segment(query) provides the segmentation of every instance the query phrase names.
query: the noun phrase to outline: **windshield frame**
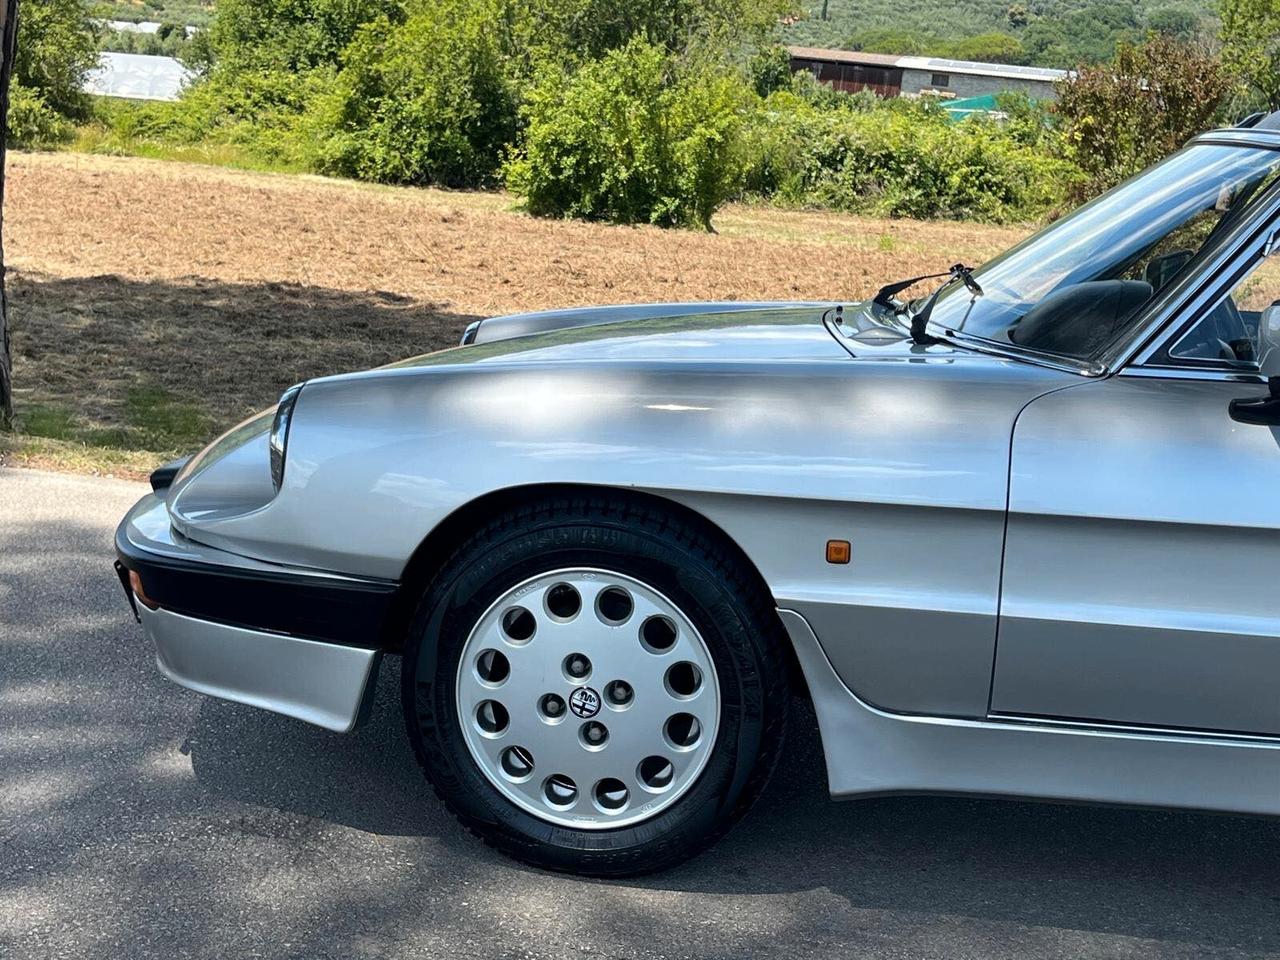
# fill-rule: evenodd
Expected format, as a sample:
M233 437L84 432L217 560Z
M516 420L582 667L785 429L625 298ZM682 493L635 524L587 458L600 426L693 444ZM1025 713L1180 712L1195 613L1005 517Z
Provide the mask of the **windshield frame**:
M1243 244L1260 229L1265 229L1275 216L1276 199L1280 192L1280 178L1276 178L1247 200L1239 220L1218 236L1211 237L1181 269L1175 279L1140 308L1125 332L1094 358L1081 358L1023 347L954 329L930 317L927 326L929 334L962 347L1030 362L1091 377L1106 376L1119 370L1150 342L1177 320L1185 301L1214 280L1231 262ZM1203 144L1280 152L1280 131L1245 129L1226 129L1199 135L1171 157ZM1150 166L1118 186L1123 186L1146 175ZM908 303L905 314L908 319L916 314ZM974 272L981 283L980 268Z

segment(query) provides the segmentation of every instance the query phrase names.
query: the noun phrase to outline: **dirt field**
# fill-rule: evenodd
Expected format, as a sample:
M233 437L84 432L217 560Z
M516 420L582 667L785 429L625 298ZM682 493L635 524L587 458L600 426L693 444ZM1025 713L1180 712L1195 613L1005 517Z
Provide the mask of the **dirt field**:
M957 260L979 262L1021 237L1026 229L893 221L738 207L721 212L713 234L535 220L512 211L506 196L374 187L319 178L245 173L185 164L68 154L10 154L5 225L20 438L1 441L10 461L138 475L162 457L190 449L247 413L270 404L284 387L308 377L373 365L451 345L469 320L498 313L592 303L710 299L853 299L888 279L935 270Z

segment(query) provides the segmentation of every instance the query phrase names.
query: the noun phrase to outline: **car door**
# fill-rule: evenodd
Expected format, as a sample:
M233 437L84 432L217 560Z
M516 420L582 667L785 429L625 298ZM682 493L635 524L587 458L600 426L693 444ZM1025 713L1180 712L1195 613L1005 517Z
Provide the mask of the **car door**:
M1007 533L991 712L997 715L1031 716L1130 725L1280 736L1280 426L1239 422L1228 412L1232 400L1268 396L1261 368L1245 359L1225 359L1224 326L1258 339L1254 357L1273 347L1280 321L1280 270L1275 259L1261 260L1268 242L1240 272L1244 280L1225 281L1210 308L1189 314L1133 365L1111 378L1086 382L1039 398L1024 410L1015 425ZM1236 343L1229 351L1248 358L1251 349Z

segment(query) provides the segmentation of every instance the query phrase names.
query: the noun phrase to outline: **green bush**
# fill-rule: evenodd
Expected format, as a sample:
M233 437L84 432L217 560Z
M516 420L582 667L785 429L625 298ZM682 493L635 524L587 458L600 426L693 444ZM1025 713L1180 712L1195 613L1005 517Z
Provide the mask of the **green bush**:
M52 146L70 139L72 132L71 124L48 105L39 93L25 86L15 78L11 81L7 122L7 133L9 146L35 148Z
M317 99L305 124L310 139L315 143L314 166L321 172L387 182L472 187L496 184L503 151L516 136L517 106L514 88L504 73L504 58L492 26L497 5L489 0L450 0L425 7L398 26L383 18L362 28L344 55L345 63L332 92Z
M178 102L117 103L106 99L95 104L94 119L105 131L104 149L134 152L140 145L151 143L182 147L231 145L262 163L290 169L308 169L314 147L298 129L305 110L323 93L333 88L336 72L331 68L320 67L294 74L267 70L245 70L233 75L218 71L189 89Z
M548 68L529 92L523 111L526 127L523 149L506 166L507 183L535 214L630 223L646 222L668 226L708 226L716 208L740 189L739 136L751 94L738 76L705 68L683 70L667 52L644 41L636 40L573 72Z
M817 109L791 92L768 97L751 127L746 185L749 192L786 203L820 206L879 216L962 219L992 222L1018 221L1043 215L1061 199L1063 187L1073 174L1070 165L1020 142L993 120L974 117L955 124L939 107L922 102L886 101L872 105L850 98L850 104L833 109Z
M1012 141L1023 146L1039 150L1053 156L1063 156L1066 152L1057 125L1052 102L1032 98L1021 92L1010 91L994 95L997 110L1005 116L1000 128Z
M1063 85L1054 108L1063 130L1068 152L1086 175L1077 192L1079 200L1094 196L1180 148L1189 139L1216 124L1233 85L1216 56L1206 50L1157 34L1138 45L1120 43L1114 60L1105 66L1082 69Z
M101 31L100 48L105 51L109 51L154 56L170 56L183 59L190 44L184 25L166 22L161 24L156 33L147 33L125 30L105 28Z
M748 72L752 85L758 95L763 97L791 86L793 75L790 64L790 55L786 48L779 45L772 45L757 52L749 61Z
M81 91L86 75L98 62L97 35L80 0L22 0L18 25L17 51L14 63L13 79L28 91L37 94L44 107L63 117L82 120L89 113L89 98ZM29 99L23 109L33 109Z
M361 26L380 17L402 20L402 5L394 0L218 0L214 21L204 34L209 58L227 73L284 71L289 72L307 71L315 67L340 65L342 54Z
M182 147L228 147L258 161L292 169L307 168L316 149L309 132L301 130L303 118L321 96L332 91L342 65L342 55L363 23L380 16L401 16L401 6L381 0L220 0L213 23L182 45L182 60L199 71L199 81L190 85L177 103L149 103L138 109L95 108L95 119L107 129L99 148L134 150L153 144Z

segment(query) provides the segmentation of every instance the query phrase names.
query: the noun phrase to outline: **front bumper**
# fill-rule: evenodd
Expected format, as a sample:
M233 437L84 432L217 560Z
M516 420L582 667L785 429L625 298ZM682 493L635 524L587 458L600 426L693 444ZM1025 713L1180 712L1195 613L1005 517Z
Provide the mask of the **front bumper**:
M172 530L164 500L150 493L131 510L117 529L116 550L120 565L139 576L145 599L125 585L146 634L156 647L158 668L171 680L199 692L266 709L337 731L348 731L356 725L370 696L380 654L383 624L396 587L394 582L349 577L271 564L207 547L182 537Z

